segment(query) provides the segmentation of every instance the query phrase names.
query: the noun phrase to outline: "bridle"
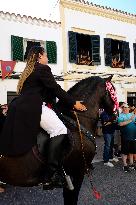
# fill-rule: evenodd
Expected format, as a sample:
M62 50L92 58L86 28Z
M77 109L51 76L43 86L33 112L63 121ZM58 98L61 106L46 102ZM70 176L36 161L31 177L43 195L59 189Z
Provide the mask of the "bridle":
M104 99L108 97L109 96L110 96L114 103L113 114L116 114L119 106L118 103L115 89L113 87L112 83L108 81L106 81L106 85L105 94L103 98ZM78 113L78 116L82 116L82 117L96 121L96 118L94 118L90 117L87 113L86 115L86 112L75 111Z
M114 111L118 110L119 106L118 100L117 99L116 92L113 87L112 83L110 81L106 81L106 89L109 93L112 100L113 100L114 104L113 112L116 112Z

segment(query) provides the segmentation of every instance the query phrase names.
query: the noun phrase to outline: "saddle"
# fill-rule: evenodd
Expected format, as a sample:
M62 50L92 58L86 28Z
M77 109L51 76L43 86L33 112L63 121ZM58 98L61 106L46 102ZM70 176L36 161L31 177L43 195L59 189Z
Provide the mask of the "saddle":
M34 155L40 162L45 163L46 163L46 157L48 154L48 145L50 138L49 134L44 130L45 129L40 128L40 131L37 136L37 144L32 147L32 150ZM70 153L73 148L73 144L74 144L73 138L71 133L68 129L68 133L69 143L65 145L65 152L64 154L66 158Z
M47 190L57 188L62 188L67 186L68 188L68 189L72 190L74 189L70 176L67 175L62 165L60 168L59 166L57 170L54 174L52 178L51 183L43 183L43 190ZM40 161L46 165L46 157L48 154L48 142L49 144L50 137L47 133L47 132L42 129L41 129L37 137L37 145L32 148L33 153L36 158ZM66 142L66 147L64 143L64 146L65 150L64 154L64 158L66 156L70 153L71 149L71 145L69 142L67 147L67 140ZM70 136L69 134L69 138L71 138ZM71 139L70 140L71 142Z
M41 128L40 131L37 136L37 144L32 147L32 150L34 155L40 162L45 163L46 163L47 150L48 144L50 138L47 132Z

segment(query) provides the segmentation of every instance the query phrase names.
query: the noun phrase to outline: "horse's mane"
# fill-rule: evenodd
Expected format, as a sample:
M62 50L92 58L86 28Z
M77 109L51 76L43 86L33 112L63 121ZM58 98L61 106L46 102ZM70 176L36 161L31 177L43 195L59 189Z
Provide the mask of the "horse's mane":
M73 99L79 100L80 102L80 100L85 102L89 100L90 101L94 102L95 99L96 101L95 97L96 91L98 94L98 89L101 94L101 85L98 84L102 83L101 84L103 83L104 85L104 79L98 76L93 76L91 77L90 77L83 79L77 83L67 91L68 93L69 94L75 98ZM63 112L63 107L65 110L66 108L66 107L64 108L64 103L59 100L57 103L57 107ZM100 89L99 90L98 87L99 86Z
M96 90L96 85L100 83L100 82L104 82L104 79L100 78L102 77L96 76L91 76L93 77L89 77L82 80L77 83L67 91L68 93L73 95L74 93L74 95L79 94L81 94L80 90L81 91L83 91L82 93L85 93L87 90L88 94L89 94L93 92L94 92L95 88ZM90 89L87 89L88 88Z

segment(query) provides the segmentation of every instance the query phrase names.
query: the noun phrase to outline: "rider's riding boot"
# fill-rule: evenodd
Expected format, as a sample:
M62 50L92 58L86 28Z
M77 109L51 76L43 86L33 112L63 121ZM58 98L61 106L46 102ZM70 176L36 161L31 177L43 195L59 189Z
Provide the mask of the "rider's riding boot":
M50 141L48 147L47 165L47 167L45 177L45 183L43 185L43 189L49 189L53 187L62 187L63 184L62 181L60 181L59 177L56 177L56 170L57 172L59 168L60 169L65 155L66 145L67 142L68 144L68 138L67 134L63 134L50 138Z

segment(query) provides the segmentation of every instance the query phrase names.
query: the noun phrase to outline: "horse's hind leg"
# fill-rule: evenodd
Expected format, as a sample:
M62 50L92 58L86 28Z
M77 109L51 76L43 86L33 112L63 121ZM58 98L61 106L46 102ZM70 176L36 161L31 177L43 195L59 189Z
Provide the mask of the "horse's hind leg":
M64 205L77 205L79 193L81 186L83 181L84 175L83 173L79 175L78 171L73 177L73 181L74 189L73 191L69 190L66 188L63 189Z

